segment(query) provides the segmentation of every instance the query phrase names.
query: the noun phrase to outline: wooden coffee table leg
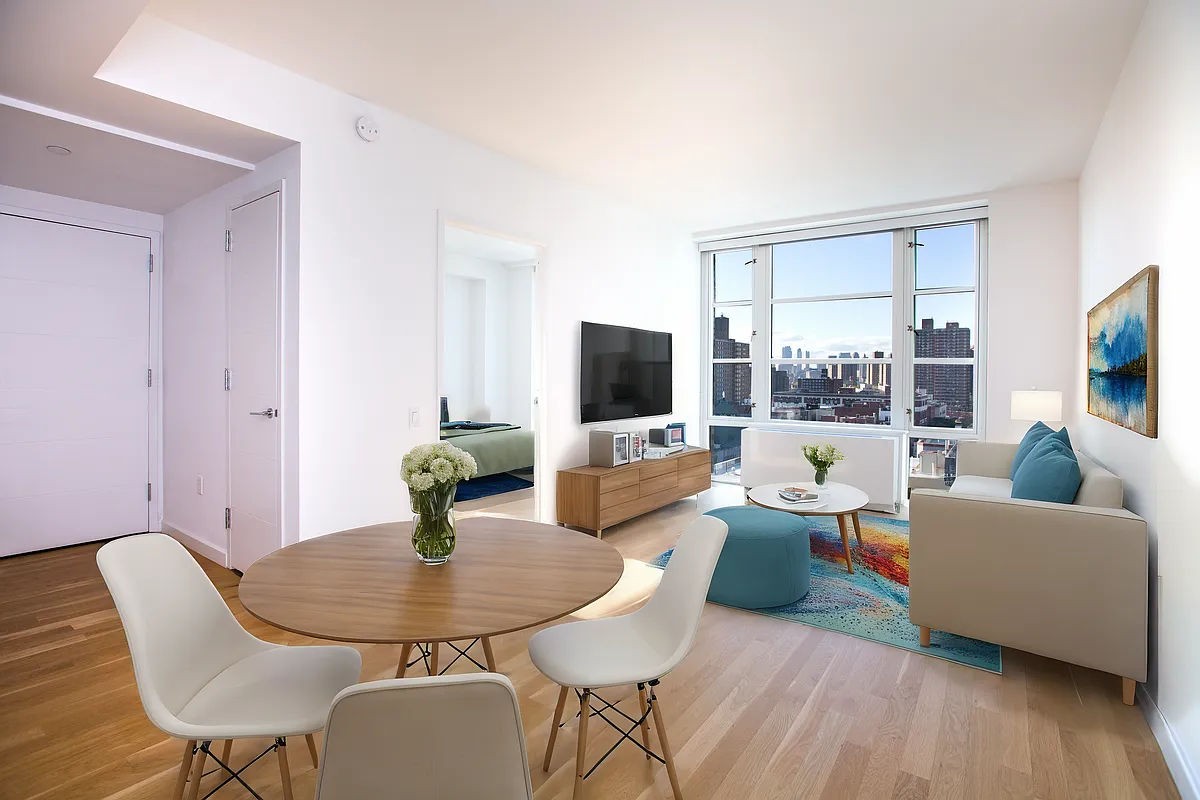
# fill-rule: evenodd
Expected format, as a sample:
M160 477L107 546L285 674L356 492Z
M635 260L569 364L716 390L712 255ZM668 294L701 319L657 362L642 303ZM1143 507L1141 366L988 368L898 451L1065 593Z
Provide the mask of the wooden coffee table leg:
M860 547L862 546L861 527L859 516L859 514L856 510L852 515L856 539Z
M852 573L854 572L852 564L851 552L847 528L846 515L838 514L837 518L844 550L845 559L848 572Z

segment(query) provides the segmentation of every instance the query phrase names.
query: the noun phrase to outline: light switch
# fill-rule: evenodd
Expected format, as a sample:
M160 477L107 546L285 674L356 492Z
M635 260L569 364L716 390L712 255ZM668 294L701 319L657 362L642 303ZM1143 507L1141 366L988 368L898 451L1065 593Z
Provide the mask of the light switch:
M419 407L410 407L408 412L409 424L409 428L417 428L420 424Z

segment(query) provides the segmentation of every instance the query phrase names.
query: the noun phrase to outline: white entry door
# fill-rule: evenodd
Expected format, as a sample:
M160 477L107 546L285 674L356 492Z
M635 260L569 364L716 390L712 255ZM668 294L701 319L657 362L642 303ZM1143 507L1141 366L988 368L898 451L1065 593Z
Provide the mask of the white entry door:
M150 239L144 237L0 213L0 556L104 539L149 530Z
M280 345L279 340L281 237L281 194L277 191L231 210L229 224L228 299L229 391L228 395L229 475L229 566L243 571L255 561L282 546L281 510Z

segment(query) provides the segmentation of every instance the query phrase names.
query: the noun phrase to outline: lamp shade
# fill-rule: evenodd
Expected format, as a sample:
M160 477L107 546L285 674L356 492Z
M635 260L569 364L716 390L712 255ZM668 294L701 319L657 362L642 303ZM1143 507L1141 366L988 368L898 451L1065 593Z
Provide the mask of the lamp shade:
M1014 420L1039 421L1062 421L1062 392L1051 390L1018 390L1011 393L1010 417Z

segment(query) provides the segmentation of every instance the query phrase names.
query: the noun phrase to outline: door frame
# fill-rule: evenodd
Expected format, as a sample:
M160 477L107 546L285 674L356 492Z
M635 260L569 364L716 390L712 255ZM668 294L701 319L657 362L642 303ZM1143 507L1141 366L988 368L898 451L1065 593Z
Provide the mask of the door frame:
M162 348L162 282L160 278L163 269L162 230L119 223L100 216L81 216L53 210L42 204L23 206L0 202L0 213L31 218L53 223L82 227L110 233L141 237L149 239L153 268L149 277L149 365L153 378L149 393L147 413L148 480L152 487L148 510L148 532L162 532L164 484L163 472L162 393L163 389ZM44 194L68 207L79 203L82 211L90 212L95 204Z
M225 211L225 231L232 231L232 215L235 210L275 193L279 194L278 257L276 268L276 327L275 332L278 382L276 406L280 420L277 447L279 470L278 481L279 491L278 504L281 547L299 540L287 525L286 454L286 428L296 410L288 407L285 398L288 378L284 353L285 273L286 245L286 179L281 178L246 194L238 200L227 205ZM229 369L232 355L230 329L232 297L232 248L224 253L225 291L224 349L226 369ZM228 389L224 392L225 420L224 442L225 450L225 489L226 509L232 508L231 421L230 396ZM231 568L232 527L225 527L224 567Z
M436 291L435 315L436 345L433 393L431 407L436 418L440 419L440 392L442 373L444 290L447 227L453 227L499 239L533 247L536 253L532 280L533 290L531 322L532 364L530 369L534 444L534 521L543 521L542 505L543 493L550 475L548 464L547 415L544 397L546 359L544 330L546 247L539 241L504 232L490 225L478 223L468 216L439 209L437 213Z

